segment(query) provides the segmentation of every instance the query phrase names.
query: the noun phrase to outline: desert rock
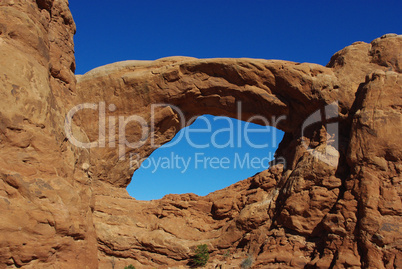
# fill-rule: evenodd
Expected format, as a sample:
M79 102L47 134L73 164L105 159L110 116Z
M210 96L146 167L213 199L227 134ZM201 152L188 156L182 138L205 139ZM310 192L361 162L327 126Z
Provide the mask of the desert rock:
M184 57L172 57L151 61L126 61L97 68L81 76L75 76L74 43L75 25L66 0L5 0L0 2L0 80L2 88L0 123L0 177L0 206L2 213L0 224L0 268L121 268L131 263L138 268L186 268L197 245L207 244L212 255L206 268L237 268L247 257L253 261L253 268L402 268L401 237L402 208L400 130L401 126L402 86L401 64L402 36L388 34L369 43L357 42L336 53L326 67L315 64L272 60L242 59L199 59ZM237 117L239 101L242 105L241 120L256 116L273 119L283 116L283 120L268 123L284 131L285 135L276 153L277 160L269 169L226 188L203 197L192 194L168 195L160 200L146 202L132 199L125 189L138 166L131 164L129 156L148 157L156 149L151 142L161 145L171 140L181 128L191 123L188 119L205 114ZM123 134L101 128L114 122L109 119L132 115L142 116L145 122L127 122L123 139L140 142L138 148L119 147ZM72 143L70 134L82 143L97 143L95 147L83 148ZM88 104L86 111L80 110L69 120L69 111L81 104ZM99 112L102 108L108 121L100 122ZM170 104L156 107L153 119L151 113L152 104ZM255 118L257 124L267 124ZM153 130L146 129L153 122Z

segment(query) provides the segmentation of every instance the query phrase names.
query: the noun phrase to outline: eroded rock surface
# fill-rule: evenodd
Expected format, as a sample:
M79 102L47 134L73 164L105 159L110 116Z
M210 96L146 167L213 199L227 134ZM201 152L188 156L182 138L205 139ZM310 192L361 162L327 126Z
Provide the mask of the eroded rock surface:
M81 76L74 77L75 67L73 41L75 26L66 0L6 0L0 2L0 78L2 89L0 124L1 157L0 180L0 268L121 268L131 263L138 268L186 268L197 245L206 243L212 252L208 268L238 268L246 258L252 259L254 268L402 268L402 247L401 159L400 136L402 96L402 36L388 34L369 43L357 42L335 54L326 67L314 64L252 59L218 59L202 60L184 57L173 57L152 61L128 61L100 67ZM125 190L137 166L130 162L130 156L148 157L155 149L150 141L160 145L171 140L180 129L190 123L189 119L206 113L248 119L256 115L271 120L267 123L255 118L256 123L273 125L286 133L276 154L278 162L269 169L217 192L201 197L191 194L167 196L160 200L147 202L132 199ZM127 122L124 137L119 130L119 116L129 117L133 115L141 116L146 122ZM71 109L86 102L87 109L78 110L71 121L71 129L65 130L65 119ZM76 147L68 137L69 130L79 142L98 144L88 149ZM123 138L141 143L137 148L119 147ZM155 117L151 117L152 104L171 104L155 107ZM100 121L99 113L103 109L106 116L105 122ZM155 127L149 133L146 126ZM238 115L239 101L242 113ZM184 112L182 116L175 107Z

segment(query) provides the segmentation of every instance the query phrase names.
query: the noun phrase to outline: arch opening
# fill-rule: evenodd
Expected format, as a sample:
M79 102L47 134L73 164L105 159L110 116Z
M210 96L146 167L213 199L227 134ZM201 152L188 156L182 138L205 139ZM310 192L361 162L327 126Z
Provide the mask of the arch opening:
M140 168L134 172L131 182L127 187L128 194L138 200L150 200L159 199L168 194L175 194L192 193L202 196L229 186L269 168L269 164L274 158L274 154L285 133L271 126L263 126L227 117L205 114L197 118L191 125L180 130L171 141L158 148L146 159L138 160L141 164Z

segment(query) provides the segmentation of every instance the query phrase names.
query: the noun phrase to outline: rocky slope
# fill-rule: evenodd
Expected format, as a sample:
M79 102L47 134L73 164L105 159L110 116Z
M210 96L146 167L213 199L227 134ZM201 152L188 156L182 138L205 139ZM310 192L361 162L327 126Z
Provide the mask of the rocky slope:
M402 268L402 249L401 157L400 138L402 95L402 36L386 35L369 43L357 42L335 54L326 67L314 64L250 59L219 59L203 60L181 57L166 58L151 62L131 61L116 63L95 69L82 76L74 76L75 67L73 41L75 26L66 0L6 0L0 2L0 78L2 89L0 124L0 190L2 217L0 221L0 268L121 268L131 263L138 268L186 268L196 245L206 243L212 252L208 268L238 268L247 257L253 260L253 268ZM283 116L282 121L268 123L284 131L285 135L276 154L278 160L271 168L243 181L204 197L193 195L169 195L158 201L137 201L129 196L125 189L137 167L129 156L148 157L155 149L150 142L167 143L191 118L205 113L237 117L237 101L242 103L242 120L259 115L271 120ZM126 123L124 136L118 128L119 116L140 115L146 122ZM90 148L78 148L69 137L70 130L76 140L87 143L97 141L97 145ZM152 104L170 104L182 109L183 115L170 106L156 107L156 117L151 117ZM137 148L119 147L125 136L128 141L142 141ZM78 110L73 119L64 121L72 108L85 103L87 109ZM146 126L152 126L145 139L141 139ZM98 115L103 109L106 116L105 122Z

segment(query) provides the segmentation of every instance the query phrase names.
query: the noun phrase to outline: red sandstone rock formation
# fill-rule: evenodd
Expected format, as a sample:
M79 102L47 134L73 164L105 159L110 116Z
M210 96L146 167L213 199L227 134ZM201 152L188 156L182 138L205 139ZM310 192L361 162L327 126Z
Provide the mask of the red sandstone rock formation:
M401 160L400 137L402 96L401 89L402 36L386 35L369 43L357 42L335 54L326 68L317 64L248 59L223 59L203 60L179 57L165 58L153 62L131 61L113 64L98 68L75 78L74 73L73 37L75 26L66 0L6 0L0 2L0 78L2 89L0 124L0 177L0 206L2 214L0 221L0 268L122 268L130 263L139 268L186 268L196 245L207 244L211 252L208 268L238 268L245 258L251 257L255 268L402 268L402 245ZM125 190L136 167L130 166L129 154L147 157L156 149L149 144L152 137L159 144L169 142L190 117L207 113L236 117L238 100L242 103L242 120L258 114L269 119L273 116L287 116L275 126L286 132L276 155L286 160L286 166L278 164L250 178L204 197L193 195L169 195L158 201L137 201L129 196ZM64 126L66 114L77 104L105 102L108 125L110 117L140 115L151 124L150 109L152 104L163 103L178 106L184 113L184 120L172 107L158 107L155 119L155 129L138 149L109 147L109 143L119 144L119 134L106 133L105 147L79 148L69 142ZM77 112L71 123L73 136L84 143L99 140L99 105L96 109ZM128 123L125 135L129 141L138 141L144 126ZM303 123L322 112L330 116L304 129ZM333 119L329 108L334 101L339 115ZM331 138L331 124L339 125L339 132Z

